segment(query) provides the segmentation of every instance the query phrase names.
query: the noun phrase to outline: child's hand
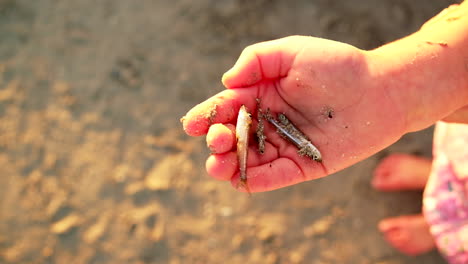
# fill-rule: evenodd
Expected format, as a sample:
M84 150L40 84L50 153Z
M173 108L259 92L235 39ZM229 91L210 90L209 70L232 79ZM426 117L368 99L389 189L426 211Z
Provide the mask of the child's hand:
M183 125L186 133L192 136L199 136L207 134L207 143L213 153L206 162L206 169L211 176L223 180L231 180L236 187L240 173L236 156L234 128L238 111L241 105L246 105L256 120L256 98L260 98L263 110L269 108L272 114L283 113L301 130L306 134L322 154L323 161L321 163L297 154L297 148L281 137L271 125L265 121L266 146L264 155L258 154L256 140L251 140L247 171L249 188L253 192L272 190L330 174L357 162L375 153L397 140L405 131L405 116L378 81L379 77L373 75L378 71L379 65L374 65L366 52L342 43L309 37L295 36L253 45L244 50L234 67L223 76L223 82L227 89L193 108L183 119ZM256 123L251 130L252 139L255 133Z

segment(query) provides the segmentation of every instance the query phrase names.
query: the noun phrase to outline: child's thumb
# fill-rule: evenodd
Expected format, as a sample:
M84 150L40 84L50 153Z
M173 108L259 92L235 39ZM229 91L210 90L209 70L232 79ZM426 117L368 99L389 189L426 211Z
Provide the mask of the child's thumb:
M247 87L254 85L263 80L270 79L275 79L285 77L288 73L291 67L295 57L302 47L304 43L304 37L294 36L271 41L258 43L247 47L243 51L234 66L223 75L222 81L227 89Z

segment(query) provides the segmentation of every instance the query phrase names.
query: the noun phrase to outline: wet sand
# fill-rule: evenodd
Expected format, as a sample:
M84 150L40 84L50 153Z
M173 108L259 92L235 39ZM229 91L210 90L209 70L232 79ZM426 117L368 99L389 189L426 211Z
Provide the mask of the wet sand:
M273 1L262 0L138 1L110 0L102 1L0 0L0 175L0 263L334 263L427 264L444 263L436 252L413 258L405 257L388 246L376 228L377 222L384 217L420 212L422 192L380 193L370 187L371 173L380 159L392 152L414 153L431 156L431 129L408 135L394 145L363 162L329 177L266 193L249 196L235 191L228 183L219 182L205 175L204 164L208 151L203 138L190 138L184 135L179 118L194 105L223 89L220 79L224 71L231 67L244 47L253 43L295 34L310 35L346 42L364 49L370 49L413 32L426 20L450 4L448 0L412 0L390 1L357 0Z

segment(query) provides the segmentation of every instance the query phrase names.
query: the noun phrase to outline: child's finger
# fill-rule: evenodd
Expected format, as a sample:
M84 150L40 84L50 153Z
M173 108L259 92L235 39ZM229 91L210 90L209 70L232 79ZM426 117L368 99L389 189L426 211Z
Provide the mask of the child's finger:
M222 82L228 89L248 87L258 83L260 81L266 79L273 79L285 77L290 69L297 53L302 49L305 37L293 36L271 41L263 42L252 45L244 49L234 66L223 75Z
M232 176L238 169L238 163L237 156L235 152L229 152L221 154L213 154L209 156L206 162L206 170L210 176L216 179L221 180L230 180Z
M219 154L227 152L233 149L236 141L235 134L235 126L231 124L224 125L222 124L212 124L209 129L206 137L207 145L213 154Z
M247 173L247 182L250 192L261 192L273 190L299 183L310 179L310 177L306 177L304 173L293 160L286 158L280 158L270 162L254 167L249 167ZM321 169L317 166L313 173L314 174L313 178L319 178L327 175L323 169ZM233 187L242 186L238 184L239 180L239 174L236 174L235 177L231 178L231 183ZM245 191L247 190L239 189L239 191Z
M217 179L222 180L229 180L235 176L239 171L239 166L236 151L233 151L220 154L213 154L207 159L206 164L206 169L209 175ZM259 164L266 164L278 158L277 150L274 146L267 142L266 143L265 150L265 154L259 154L257 146L249 146L248 154L247 169L247 174L249 175L251 167L259 166Z
M254 111L255 107L255 99L257 96L257 87L253 87L248 89L241 89L225 90L197 105L188 112L181 120L186 133L191 136L198 136L205 135L212 124L219 123L235 123L239 109L241 105L246 105L250 111Z

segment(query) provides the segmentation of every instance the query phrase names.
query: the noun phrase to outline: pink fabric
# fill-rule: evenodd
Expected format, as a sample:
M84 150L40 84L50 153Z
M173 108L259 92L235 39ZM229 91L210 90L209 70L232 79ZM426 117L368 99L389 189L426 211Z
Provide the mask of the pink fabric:
M468 181L468 125L460 124L452 124L437 122L434 140L433 161L432 170L424 193L423 206L423 210L425 217L431 228L430 230L442 255L444 255L449 263L454 264L464 264L468 263L468 197L467 193Z

